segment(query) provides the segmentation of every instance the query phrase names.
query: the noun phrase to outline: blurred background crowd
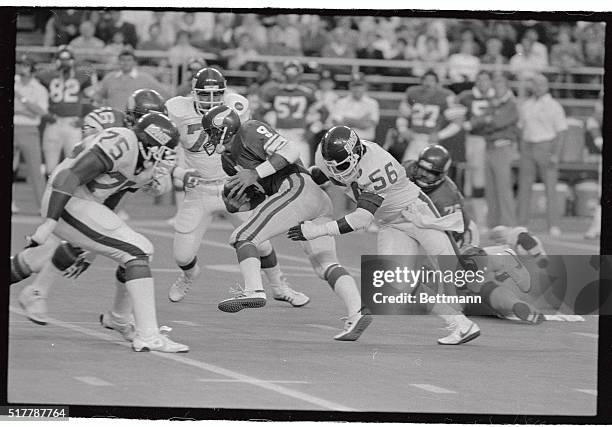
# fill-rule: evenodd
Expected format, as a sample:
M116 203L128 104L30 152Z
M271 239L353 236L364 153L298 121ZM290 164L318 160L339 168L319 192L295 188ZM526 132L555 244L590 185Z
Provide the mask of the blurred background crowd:
M560 104L567 119L567 136L560 151L559 180L561 214L589 216L598 204L598 165L601 150L590 142L589 120L601 120L603 79L605 24L598 22L552 22L517 20L489 20L371 16L339 16L303 14L281 14L277 15L171 11L59 9L38 9L21 12L18 19L17 52L26 53L38 71L53 66L58 46L68 46L74 53L77 64L92 76L90 93L84 92L83 102L99 103L101 93L108 92L105 82L113 70L132 71L121 60L123 54L129 51L139 72L155 79L148 85L167 97L190 94L192 74L203 66L215 66L221 70L231 88L248 97L253 111L257 112L262 94L270 84L283 82L283 61L296 58L303 68L302 81L311 84L324 113L306 129L312 138L337 121L342 110L362 103L368 111L366 137L388 147L399 116L406 89L419 83L432 70L440 84L456 94L472 89L481 71L504 76L511 91L521 100L529 96L528 89L534 78L545 77L550 93ZM466 164L466 129L445 144L458 164ZM535 197L544 198L540 173L534 176ZM479 188L470 188L469 181L463 188L469 197L480 198ZM518 169L514 167L513 189L518 187ZM507 160L518 166L519 154L515 148L515 156ZM536 198L535 211L544 212ZM130 94L118 92L119 99Z

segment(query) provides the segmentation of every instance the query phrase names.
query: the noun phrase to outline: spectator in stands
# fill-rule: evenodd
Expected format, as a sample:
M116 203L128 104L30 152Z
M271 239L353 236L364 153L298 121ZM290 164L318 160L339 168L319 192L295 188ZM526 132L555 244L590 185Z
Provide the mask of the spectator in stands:
M279 27L281 35L279 36L285 41L285 45L294 52L298 55L302 55L301 39L301 35L299 31L295 26L291 24L290 17L289 15L281 15L283 14L277 16L277 26Z
M494 74L498 73L502 71L502 67L508 63L507 58L502 54L503 44L499 38L495 37L492 37L487 40L486 45L486 50L485 54L481 58L481 64L491 65L493 68L487 70Z
M322 50L321 54L323 57L338 58L355 58L356 53L353 47L344 37L344 31L340 28L336 28L331 31L329 41ZM335 73L343 73L350 72L350 68L346 66L334 65L334 66L327 67Z
M353 18L349 16L340 16L336 18L336 27L342 30L344 38L347 44L351 46L353 50L357 50L359 46L359 41L360 37L359 33L353 27Z
M509 59L514 55L516 51L517 35L515 29L508 22L498 21L493 21L493 28L490 35L500 40L502 44L501 53L505 58Z
M380 119L379 106L377 101L366 94L367 88L367 83L364 78L364 74L356 74L353 78L350 84L350 94L338 100L335 104L334 110L332 113L332 120L335 125L343 125L351 127L355 130L359 137L367 140L374 141L376 134L376 127Z
M85 19L85 11L78 9L53 9L51 18L47 22L45 29L44 46L55 46L67 44L74 38L77 36L80 23Z
M260 23L257 15L252 13L243 15L242 24L235 29L234 34L235 39L238 40L242 35L246 34L251 38L254 48L258 50L264 48L267 42L267 33L265 27Z
M546 188L546 217L550 236L557 237L561 236L561 231L558 227L559 216L556 189L558 178L558 164L567 126L565 113L561 104L548 93L548 80L542 74L537 74L528 81L532 95L522 105L519 110L522 135L520 164L519 169L519 206L518 219L520 224L527 226L530 216L532 186L536 177L536 171L541 176Z
M192 80L196 73L201 69L207 66L207 62L203 59L197 58L190 58L187 63L187 68L183 77L181 85L177 88L176 92L176 96L187 96L191 93L192 89Z
M138 45L138 38L134 24L127 22L122 19L121 10L111 10L104 13L101 20L98 25L97 30L97 36L106 43L110 43L113 39L115 33L121 32L123 35L124 42L134 48Z
M520 80L525 80L532 77L548 65L546 57L539 54L534 50L534 43L530 37L523 37L520 44L516 46L516 53L509 61L510 68L513 74Z
M186 63L191 58L200 56L201 52L191 44L191 35L189 32L180 30L177 34L176 44L168 50L168 57L170 64L179 66Z
M326 28L326 22L321 19L319 15L309 15L309 19L303 26L301 33L301 43L304 56L321 56L321 53L329 38Z
M204 44L203 49L205 51L209 51L212 53L218 53L223 50L233 47L234 31L233 26L234 14L228 13L222 13L217 15L216 16L216 20L215 29L211 38Z
M294 55L301 55L301 52L296 50L294 47L289 46L287 42L284 37L284 34L282 30L278 25L273 25L275 26L269 28L267 33L268 43L267 47L263 51L262 53L270 55L290 56Z
M47 90L34 76L34 62L25 55L21 55L16 62L14 88L14 115L13 120L14 126L13 133L14 154L18 164L20 153L26 162L27 170L27 182L33 187L36 205L39 209L44 190L45 184L41 171L42 157L39 128L41 121L41 117L47 114L49 102L49 94ZM13 201L13 213L18 211Z
M429 23L424 34L419 35L417 39L416 46L419 56L423 60L430 60L430 58L438 58L438 60L446 60L449 53L449 43L446 35L444 23L438 20Z
M365 35L365 39L362 43L362 47L356 51L356 57L363 59L371 59L382 60L384 59L383 52L376 47L376 42L378 38L377 34L375 32L371 32ZM364 73L369 75L374 74L381 74L379 67L365 66L362 69Z
M495 94L491 102L491 107L484 117L483 133L486 141L485 180L485 195L488 207L487 216L487 225L489 229L501 225L513 227L517 225L516 216L516 207L513 193L511 164L515 156L519 133L518 125L519 115L514 95L510 89L506 78L503 74L499 74L494 77L493 84Z
M335 85L335 76L329 69L322 69L319 73L319 81L318 88L315 92L316 101L309 110L311 115L307 121L310 125L308 129L308 138L311 148L311 158L314 158L315 152L318 144L323 136L333 125L332 114L335 110L335 105L339 98L338 94L334 91Z
M111 41L105 46L104 51L105 56L108 62L112 63L116 63L119 57L119 53L127 49L131 49L131 46L125 43L124 36L122 32L117 31L117 32L113 34Z
M551 50L550 61L551 65L560 68L560 73L553 79L558 83L574 83L574 77L570 70L583 64L583 56L582 51L579 45L571 41L571 29L568 27L561 27L557 36L557 44L553 45ZM558 90L554 92L557 97L573 97L573 91L569 89L565 90Z
M246 70L253 71L256 69L256 65L251 61L259 55L253 44L253 40L249 34L242 34L238 39L238 46L234 49L223 51L222 55L228 58L227 64L229 69L236 70Z
M587 239L596 239L600 237L601 233L601 202L602 180L602 160L601 155L603 148L603 138L602 134L604 106L603 105L603 91L600 91L598 100L596 102L593 114L586 121L586 127L588 138L592 142L593 148L599 154L597 162L598 164L598 176L599 202L596 207L589 227L584 236Z
M77 51L81 49L84 50L99 51L96 53L87 53L87 54L76 52L76 56L81 60L95 62L103 61L103 57L101 57L100 52L106 44L101 40L94 36L95 32L95 25L90 21L85 20L79 25L79 31L80 35L74 39L69 43L69 47Z
M418 59L424 62L422 64L418 64L413 67L413 74L418 77L423 76L428 69L434 69L440 80L444 78L446 73L446 66L445 62L446 58L446 54L440 49L440 45L444 45L444 43L440 43L435 37L427 37L424 46L420 48L417 43ZM422 40L420 36L418 40Z
M162 28L160 22L153 22L149 27L148 32L148 36L145 40L140 42L137 49L144 50L166 50L170 47L164 41L162 37Z
M119 53L118 57L119 71L110 72L103 78L96 94L96 98L101 105L109 106L122 111L125 109L129 97L136 89L146 88L156 90L167 99L168 94L164 87L151 75L137 68L135 55L131 49L126 49Z
M480 68L480 59L474 54L477 47L476 43L470 39L466 39L461 44L459 52L451 55L448 60L448 74L451 81L450 88L453 92L458 93L472 87Z

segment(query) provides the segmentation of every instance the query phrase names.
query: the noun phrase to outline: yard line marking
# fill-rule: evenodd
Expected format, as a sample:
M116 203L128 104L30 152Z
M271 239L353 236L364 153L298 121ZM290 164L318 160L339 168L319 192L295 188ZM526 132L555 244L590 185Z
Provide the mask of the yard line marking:
M214 365L176 354L154 352L150 352L149 355L158 357L210 372L275 392L282 395L306 402L325 409L336 411L350 411L355 412L359 410L305 393L301 392L276 384ZM85 328L66 322L48 317L48 324L58 326L112 343L131 348L131 344L121 340L117 337ZM13 306L9 306L10 311L22 315L26 314L20 309Z
M72 377L77 380L93 386L112 386L113 384L111 383L96 377L86 376L79 376L75 377Z
M571 332L574 334L588 337L598 339L598 334L591 333L579 332Z
M576 391L584 393L591 395L597 396L597 390L591 389L575 389Z
M195 381L201 382L224 383L240 383L243 381L236 379L208 379L204 378L202 379L198 379ZM307 381L285 380L261 380L267 383L284 384L311 384Z
M175 323L180 325L189 326L202 326L198 324L190 321L180 320L173 320L170 322Z
M174 238L174 233L166 232L152 229L148 228L141 227L137 229L144 233L156 236L170 238ZM307 258L282 254L277 253L277 258L300 263L310 265L310 262ZM214 247L227 249L227 250L235 251L230 245L226 243L222 243L206 239L202 239L202 245L208 245ZM352 273L356 274L360 274L360 269L345 266L345 270L346 269Z
M308 326L320 329L327 330L339 331L340 329L341 328L337 328L326 325L316 324L305 324L305 326Z
M10 323L23 324L27 324L32 325L33 323L32 321L26 320L10 320ZM100 322L90 321L92 322L72 322L70 323L75 324L94 325L100 325Z
M439 387L429 384L410 384L410 385L433 393L442 394L453 394L457 392L450 390Z

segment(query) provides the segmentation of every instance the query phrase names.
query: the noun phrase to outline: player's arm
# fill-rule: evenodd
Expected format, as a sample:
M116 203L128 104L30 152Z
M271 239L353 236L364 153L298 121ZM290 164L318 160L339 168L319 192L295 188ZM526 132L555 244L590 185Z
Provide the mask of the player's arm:
M44 223L38 227L34 234L30 237L31 243L42 244L48 239L63 212L66 205L78 187L88 183L101 174L111 170L113 166L111 159L98 146L94 146L80 157L71 167L61 171L56 175L51 184L52 188L47 210L44 214L46 219Z
M294 227L290 228L287 234L290 239L296 241L312 240L322 236L337 236L359 230L365 229L370 225L374 218L374 214L384 200L382 196L378 194L366 192L362 192L357 200L357 208L352 212L337 220L321 224L315 223L311 221L307 221Z
M437 139L442 140L447 139L459 133L462 129L462 123L464 119L465 115L465 107L458 104L453 103L448 105L444 112L444 117L448 123L445 127L437 132Z
M502 129L515 124L518 122L519 118L518 108L513 100L510 100L498 106L491 115L486 115L487 129L491 131Z

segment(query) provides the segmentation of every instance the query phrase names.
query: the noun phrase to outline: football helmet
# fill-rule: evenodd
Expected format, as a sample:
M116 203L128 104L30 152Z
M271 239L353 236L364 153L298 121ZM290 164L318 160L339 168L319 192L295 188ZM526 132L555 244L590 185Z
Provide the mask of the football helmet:
M239 131L241 124L239 116L233 108L223 105L213 108L202 116L202 126L203 130L200 137L204 137L207 139L201 147L208 155L212 155L216 151L216 147L220 144L225 144L230 141L233 136Z
M328 169L333 178L343 183L347 183L355 179L359 170L358 164L364 152L364 148L356 132L352 129L346 126L335 126L328 131L323 137L321 141L321 154Z
M192 79L192 94L196 108L200 114L204 114L213 108L223 104L223 97L226 87L226 81L222 74L215 68L207 67L198 71Z
M126 121L124 113L111 107L101 107L96 109L95 109L89 113L84 117L81 129L82 139L98 133L109 127L123 127Z
M146 162L151 163L156 167L160 162L165 163L168 167L172 167L176 160L176 148L179 142L180 135L177 127L168 117L160 113L152 112L144 115L137 120L132 129L136 135L140 152L138 166L142 167Z
M133 126L140 117L150 112L156 112L166 114L166 110L164 104L165 102L163 97L157 91L150 89L138 89L132 93L128 99L126 107L126 122L129 126Z
M417 168L415 176L415 181L420 188L427 189L434 188L442 182L445 178L451 165L452 161L448 152L442 145L432 145L427 147L421 152L417 161Z
M74 65L75 59L73 51L66 45L62 45L58 47L58 48L55 54L56 67L61 70L67 70L71 69Z

